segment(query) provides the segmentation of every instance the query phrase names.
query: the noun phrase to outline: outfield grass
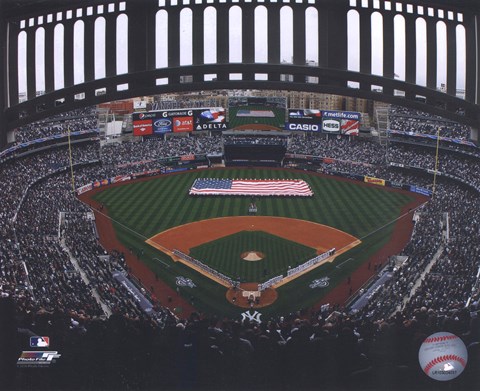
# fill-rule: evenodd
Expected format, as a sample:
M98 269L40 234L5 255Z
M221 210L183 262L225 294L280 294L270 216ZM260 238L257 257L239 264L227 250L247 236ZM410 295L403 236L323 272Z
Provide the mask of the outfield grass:
M274 197L257 199L258 215L288 217L316 222L342 230L362 240L362 244L336 258L336 265L350 258L355 259L339 269L329 264L318 268L279 289L280 297L273 305L262 310L264 314L296 310L302 305L308 306L316 302L326 293L390 240L393 225L389 223L398 217L403 206L414 199L413 195L397 192L389 192L378 186L362 186L357 183L313 175L299 171L243 168L239 169L209 170L183 173L178 175L167 175L144 182L130 183L117 187L107 188L94 197L104 204L113 220L118 239L128 248L137 253L140 259L167 283L175 287L175 276L184 276L192 279L199 288L182 292L188 297L195 295L196 306L204 312L236 316L243 311L224 300L225 288L203 276L182 264L174 263L168 256L145 243L146 239L169 228L195 221L217 217L248 215L249 197L190 197L187 192L197 177L276 179L303 179L309 183L315 195L310 198L288 198ZM332 279L329 288L321 290L312 290L307 287L312 280L327 275ZM168 269L163 264L169 264Z
M281 274L286 275L289 266L294 267L316 256L316 249L260 231L243 231L218 239L190 249L190 255L233 279L239 279L243 282L264 282L271 278ZM241 254L248 251L258 251L266 255L261 261L246 261L241 258Z

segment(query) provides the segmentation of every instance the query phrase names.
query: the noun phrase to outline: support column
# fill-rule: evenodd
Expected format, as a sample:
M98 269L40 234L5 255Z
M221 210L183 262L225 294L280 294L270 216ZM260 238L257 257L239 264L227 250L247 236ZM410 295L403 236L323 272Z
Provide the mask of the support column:
M275 5L268 9L268 15L268 64L280 64L280 34L277 33L280 29L280 7ZM269 81L280 81L280 73L270 73L268 77Z
M329 21L328 28L328 67L331 68L341 70L347 70L347 51L348 47L347 30L347 20L348 2L346 1L336 0L330 3L328 10L328 17Z
M413 16L407 15L405 18L405 48L406 70L406 76L405 81L409 83L416 84L416 28L415 19Z
M8 52L8 64L5 63L5 67L8 67L8 72L6 76L8 79L8 96L10 104L8 105L11 107L17 105L19 100L18 96L19 92L18 79L18 35L20 31L18 22L12 23L8 23L2 20L0 14L0 23L5 23L5 29L9 32L4 36L8 37L8 45L6 49ZM3 61L7 61L7 56L3 56ZM0 1L0 11L2 6ZM4 42L1 39L0 42Z
M47 93L55 91L54 78L55 71L54 58L54 33L55 23L48 23L45 27L45 92Z
M245 64L250 64L254 63L255 36L254 35L254 7L245 5L242 9L242 62ZM242 76L242 80L254 80L254 73L246 73L244 72Z
M204 27L204 7L194 7L193 10L193 49L192 47L193 53L192 57L193 61L193 65L200 65L204 64L204 42L205 38ZM193 82L204 82L204 74L193 74ZM209 39L207 37L207 42Z
M86 17L84 21L84 78L85 82L93 81L95 78L95 22L94 18L90 17Z
M468 59L477 59L476 32L476 26L475 21L476 17L473 15L468 15L464 14L464 22L466 38L466 64L465 87L465 100L472 103L476 103L477 76L477 68L476 61L468 61Z
M64 24L64 74L65 88L70 87L74 85L74 49L74 26L73 22L69 21L65 21Z
M106 29L105 38L105 61L106 63L105 68L106 76L107 78L116 76L117 73L116 66L116 15L115 14L106 14L105 17L105 31Z
M363 8L360 12L360 72L367 75L371 75L371 66L372 62L371 60L372 54L371 40L372 42L371 27L371 11L367 9L363 10ZM372 87L362 82L360 84L362 90L369 91Z
M0 4L0 34L7 39L0 40L0 112L0 148L3 148L7 143L7 126L5 114L5 110L8 105L7 103L8 95L11 91L7 90L9 74L8 70L10 65L7 61L9 50L9 45L11 41L10 35L13 31L9 31L9 27L4 18L2 4ZM18 33L16 35L18 38Z
M216 36L217 44L217 64L229 64L229 14L230 6L226 4L218 7L217 10L217 38ZM219 72L217 75L217 79L220 81L225 81L229 79L228 73Z
M449 21L447 24L447 92L449 95L456 96L456 92L457 86L456 82L457 80L457 63L456 59L457 55L456 38L456 26L453 22Z
M436 91L437 87L437 39L436 22L427 20L427 87Z
M30 27L27 31L27 54L26 58L27 70L26 78L27 86L27 92L28 100L34 99L36 96L36 77L35 72L36 68L35 55L35 29Z
M329 56L328 58L329 50L329 33L330 29L329 24L328 10L324 7L318 9L318 51L319 67L327 67L329 62Z
M178 67L180 64L180 12L178 8L175 8L168 11L168 68ZM175 84L179 82L179 76L172 77L169 78L169 83Z
M297 65L306 66L306 57L305 18L305 7L294 7L293 12L293 63ZM294 75L294 81L297 82L304 83L306 79L304 75Z

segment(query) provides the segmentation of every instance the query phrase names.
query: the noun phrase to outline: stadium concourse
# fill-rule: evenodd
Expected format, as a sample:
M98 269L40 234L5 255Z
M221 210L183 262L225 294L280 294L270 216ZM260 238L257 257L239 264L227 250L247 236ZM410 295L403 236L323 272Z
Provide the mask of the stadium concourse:
M391 260L381 260L382 268L375 266L377 274L391 273L391 278L372 293L364 307L352 314L342 301L315 309L303 308L259 322L249 320L225 319L191 310L178 317L168 309L168 299L135 279L128 253L113 248L105 249L99 243L90 209L72 195L68 147L48 140L37 145L2 155L0 170L0 334L2 350L0 357L0 379L3 389L164 389L183 388L226 389L442 389L480 389L477 367L480 363L480 322L478 317L480 241L480 155L476 147L442 142L435 194L419 212L412 238L401 254L407 259L401 266ZM426 139L405 135L393 137L387 151L376 142L362 139L336 138L302 134L289 137L287 153L328 157L315 168L326 174L359 174L426 187L431 186L434 166L434 143ZM194 154L218 154L222 149L222 135L207 137L203 135L106 144L101 147L97 137L78 140L72 147L76 186L81 186L100 179L128 173L163 168L161 158ZM424 338L436 331L449 331L461 337L469 349L469 362L463 375L449 384L434 382L422 373L418 364L418 349ZM84 110L17 130L18 142L64 133L65 127L88 131L95 121ZM34 335L50 336L52 342L50 348L62 354L61 358L47 370L15 367L22 351L29 350L28 337ZM440 120L396 108L395 124L414 133L428 131L426 124ZM132 285L152 304L147 312L132 296ZM445 123L446 129L454 137L468 137L465 129ZM123 284L116 278L120 273L131 285ZM189 306L175 296L178 305Z

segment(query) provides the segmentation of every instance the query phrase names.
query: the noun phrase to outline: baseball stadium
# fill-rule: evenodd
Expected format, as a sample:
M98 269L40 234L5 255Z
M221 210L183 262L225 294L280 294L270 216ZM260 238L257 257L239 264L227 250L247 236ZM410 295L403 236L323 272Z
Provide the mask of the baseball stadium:
M478 142L480 111L479 8L475 0L317 0L292 2L152 0L3 0L0 4L2 39L0 118L0 383L5 390L312 390L479 390L480 340L480 152Z

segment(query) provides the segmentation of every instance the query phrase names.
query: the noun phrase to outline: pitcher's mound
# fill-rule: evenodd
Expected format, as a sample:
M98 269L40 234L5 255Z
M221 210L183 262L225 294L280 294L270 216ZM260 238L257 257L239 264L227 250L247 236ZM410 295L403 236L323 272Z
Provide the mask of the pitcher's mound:
M246 251L248 252L244 252L241 254L241 258L246 261L259 261L265 258L265 254L262 253L257 251Z

